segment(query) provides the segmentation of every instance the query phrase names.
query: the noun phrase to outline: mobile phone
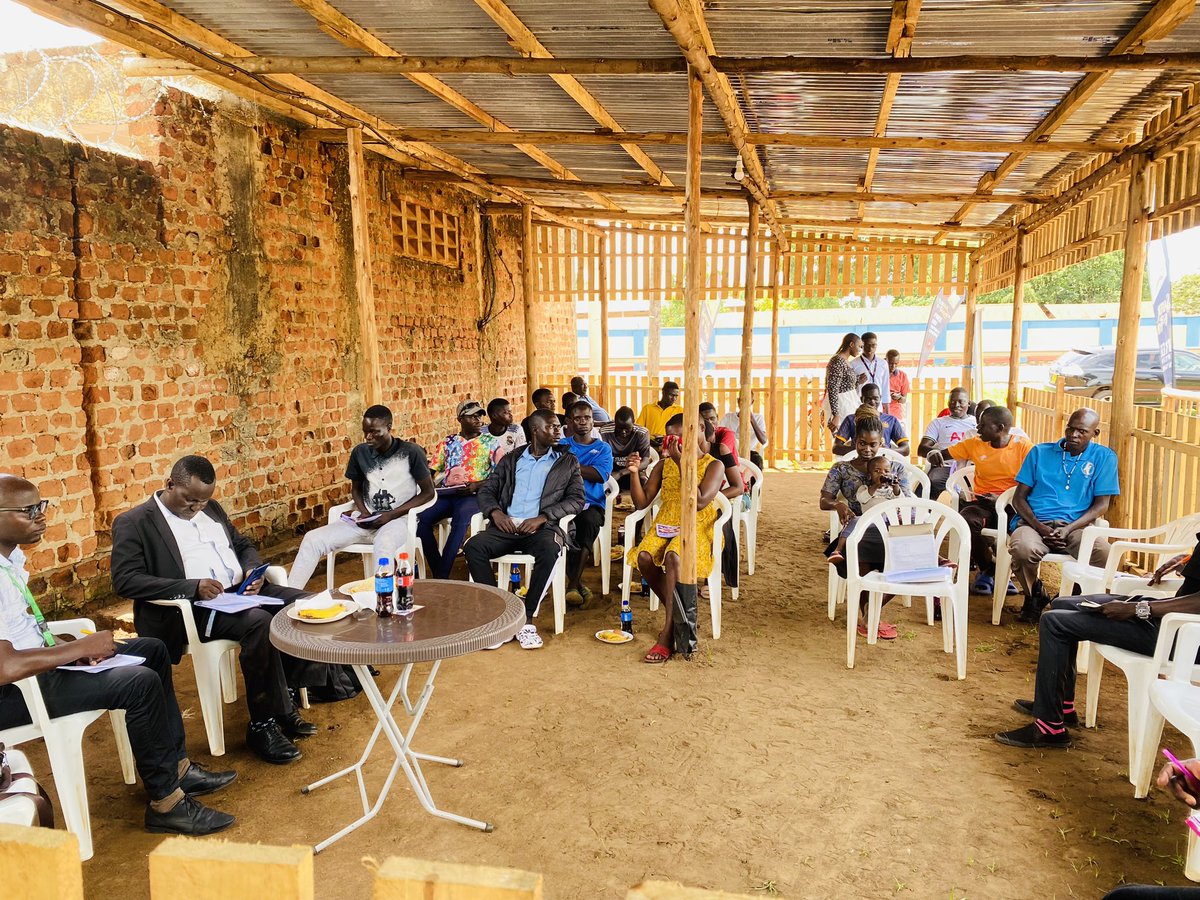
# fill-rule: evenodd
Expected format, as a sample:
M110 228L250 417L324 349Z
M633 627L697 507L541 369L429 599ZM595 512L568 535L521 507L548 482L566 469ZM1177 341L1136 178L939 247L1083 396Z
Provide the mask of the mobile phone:
M237 589L236 593L240 595L244 593L248 586L262 578L268 568L267 563L254 568Z
M1091 600L1084 600L1079 603L1080 608L1091 609L1100 609L1104 605Z
M1200 780L1179 760L1173 754L1168 748L1163 748L1162 752L1164 757L1168 760L1175 769L1178 774L1183 780L1188 790L1199 798L1200 796Z

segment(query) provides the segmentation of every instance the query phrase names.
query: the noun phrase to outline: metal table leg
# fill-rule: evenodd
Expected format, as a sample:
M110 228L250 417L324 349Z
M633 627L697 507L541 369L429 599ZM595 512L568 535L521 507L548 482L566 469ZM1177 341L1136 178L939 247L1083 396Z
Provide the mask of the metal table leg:
M461 760L418 753L410 748L433 691L435 679L440 667L440 660L434 662L415 703L409 700L408 685L413 665L406 665L386 701L367 666L354 666L368 700L378 720L362 754L356 763L302 788L300 793L305 794L353 772L356 778L364 815L314 847L314 852L319 852L376 816L389 793L398 771L402 769L423 808L430 814L488 832L493 830L492 824L440 810L434 803L420 765L421 760L458 767L463 764ZM373 804L369 799L363 775L363 769L382 732L397 755ZM412 720L406 733L395 720L392 710L398 698L402 698L404 709Z

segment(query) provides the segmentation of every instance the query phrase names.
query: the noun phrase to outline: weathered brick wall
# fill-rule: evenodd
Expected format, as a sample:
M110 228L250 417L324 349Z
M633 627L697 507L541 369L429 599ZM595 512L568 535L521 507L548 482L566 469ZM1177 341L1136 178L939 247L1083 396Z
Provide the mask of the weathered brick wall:
M54 504L46 537L30 556L40 587L65 608L108 595L108 545L112 519L161 485L173 460L186 452L203 453L216 463L220 479L217 497L260 542L268 545L295 535L348 493L342 475L363 406L344 150L301 140L292 126L239 104L212 104L172 90L159 99L155 117L139 122L142 160L92 150L0 126L0 430L4 444L0 468L31 478ZM386 399L399 416L398 433L428 443L452 426L454 403L465 397L509 396L524 408L524 331L521 305L519 219L494 219L492 253L476 255L481 228L475 198L450 188L408 184L395 164L367 155L378 318ZM397 257L391 241L389 197L397 192L463 216L463 267L456 270ZM573 310L546 310L540 331L555 372L574 368ZM481 328L481 273L490 266L497 273L496 318Z

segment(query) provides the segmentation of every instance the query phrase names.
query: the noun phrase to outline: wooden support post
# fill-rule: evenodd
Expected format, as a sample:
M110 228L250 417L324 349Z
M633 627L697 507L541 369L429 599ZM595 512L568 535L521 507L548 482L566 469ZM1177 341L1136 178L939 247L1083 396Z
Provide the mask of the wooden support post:
M781 268L783 257L780 244L781 236L775 235L772 244L772 280L771 293L772 305L771 328L771 350L769 398L766 413L769 442L768 455L763 461L774 467L777 463L781 427L778 403L779 333L779 306L782 275Z
M3 894L11 900L83 900L82 868L76 836L65 831L6 824L0 824L0 871L3 875Z
M1130 450L1130 438L1135 425L1135 375L1140 314L1149 232L1151 173L1145 156L1137 155L1132 160L1124 244L1125 250L1115 354L1109 445L1117 453L1119 481L1123 492L1132 492L1134 455ZM1136 504L1117 496L1110 511L1110 519L1117 528L1130 527L1130 514Z
M677 882L647 881L630 888L624 900L751 900L750 895L729 893L721 891L712 891L688 887Z
M172 837L164 841L149 854L150 893L152 900L257 900L267 896L274 900L312 900L314 893L313 850L308 846L288 847L205 841L184 837Z
M541 900L543 894L542 875L513 869L427 861L408 858L389 857L377 871L372 896L373 900Z
M361 127L347 129L347 145L349 161L349 184L356 293L363 366L362 378L364 407L383 401L379 342L373 289L372 260L366 187L366 176Z
M532 206L525 203L522 207L522 259L521 264L524 319L526 371L526 398L539 387L540 370L538 353L537 318L535 307L535 278L536 278L534 230L532 218Z
M982 372L975 373L973 363L975 336L975 320L978 313L977 305L978 275L978 266L971 263L965 306L966 316L962 370L962 385L967 391L969 397L975 398L975 389L977 384L982 386Z
M684 419L683 446L680 469L681 484L680 549L681 562L680 584L696 586L697 464L698 416L701 388L699 364L700 348L700 308L705 284L704 236L701 232L701 172L703 112L703 86L699 75L693 67L688 70L688 138L686 162L686 195L685 208L686 232L684 387L683 395ZM663 602L670 603L673 598L663 598Z
M1026 233L1023 228L1018 228L1014 248L1014 285L1010 351L1010 369L1008 383L1007 406L1016 415L1019 398L1020 352L1025 267L1024 262L1024 246Z
M739 397L740 409L738 443L739 454L748 459L752 440L752 383L754 308L757 291L759 221L759 206L753 199L748 204L748 218L742 344L740 371L740 390Z
M598 239L598 291L599 295L601 339L600 392L599 402L607 408L609 404L610 358L609 319L608 266L608 236L603 234ZM609 410L611 416L613 410Z

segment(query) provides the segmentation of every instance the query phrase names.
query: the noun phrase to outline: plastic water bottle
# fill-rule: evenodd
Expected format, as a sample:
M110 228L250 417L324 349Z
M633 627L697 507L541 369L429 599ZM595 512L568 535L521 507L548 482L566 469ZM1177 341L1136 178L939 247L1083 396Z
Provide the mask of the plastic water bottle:
M389 558L380 556L374 577L377 600L376 614L381 617L391 617L393 610L393 597L395 590L395 580Z
M622 599L621 603L620 614L621 630L631 635L633 634L633 627L631 606L627 599Z
M395 610L398 615L406 617L412 617L414 611L413 606L413 585L414 577L407 552L402 552L398 556L396 579L396 599Z
M521 572L519 564L512 564L510 575L510 589L512 593L519 596L521 592Z

